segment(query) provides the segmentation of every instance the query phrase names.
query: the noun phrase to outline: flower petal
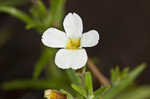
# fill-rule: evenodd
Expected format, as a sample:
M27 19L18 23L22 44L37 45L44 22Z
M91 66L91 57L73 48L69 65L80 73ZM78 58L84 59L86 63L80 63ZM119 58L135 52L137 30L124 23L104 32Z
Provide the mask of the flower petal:
M49 47L58 48L64 48L66 44L67 40L65 33L61 31L54 28L50 28L48 29L44 32L42 36L42 40L43 44Z
M85 50L85 49L74 50L60 49L56 54L55 61L56 65L60 68L65 69L72 68L73 69L77 69L81 68L86 65L87 59L88 59L87 54Z
M67 15L66 16L64 19L64 23L63 21L64 28L66 32L68 37L74 38L78 38L81 37L83 30L83 25L81 17L77 14L75 13L70 13Z
M81 40L81 46L84 47L92 47L98 44L99 40L99 35L97 31L96 30L92 30L88 32L83 34Z

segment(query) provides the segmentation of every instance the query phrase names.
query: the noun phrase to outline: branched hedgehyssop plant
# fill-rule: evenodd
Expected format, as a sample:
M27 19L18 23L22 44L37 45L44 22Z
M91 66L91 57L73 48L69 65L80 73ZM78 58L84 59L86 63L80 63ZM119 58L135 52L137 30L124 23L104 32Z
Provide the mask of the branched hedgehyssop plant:
M29 80L17 80L4 83L1 85L3 89L7 90L26 89L36 89L45 90L44 97L48 99L150 99L150 85L144 86L139 86L133 83L136 78L145 68L145 64L142 64L132 71L129 71L129 68L126 68L121 71L118 67L110 70L110 81L103 76L98 70L92 61L88 59L88 56L86 52L85 47L93 47L97 45L100 38L98 32L95 30L91 30L83 34L83 25L81 17L75 13L68 13L64 18L64 12L65 0L49 0L50 8L46 7L42 1L43 0L33 0L33 4L30 9L30 13L26 14L26 13L10 5L4 5L0 4L0 12L4 12L9 14L17 18L26 23L26 29L31 29L31 28L35 29L38 34L39 32L42 36L41 42L47 47L42 46L41 56L35 65L33 74L33 78ZM100 88L94 90L93 88L92 77L91 73L99 79L100 83ZM39 79L40 73L45 69L46 78ZM92 72L87 71L86 64L89 66L89 70ZM62 30L62 23L63 21L64 33ZM52 48L60 48L58 51ZM53 27L59 28L57 29ZM11 2L8 3L11 4Z
M74 13L69 13L64 19L63 25L66 32L66 33L63 32L54 28L50 28L45 31L42 37L42 40L43 44L49 47L56 48L63 48L56 53L55 60L56 65L60 68L65 69L70 69L68 68L75 69L73 70L79 69L86 65L86 64L88 57L86 52L84 48L83 50L83 47L91 47L96 46L99 40L99 35L97 31L96 30L92 30L86 33L82 34L83 32L83 25L81 17L78 14ZM93 99L93 91L92 87L89 87L92 85L88 85L86 86L91 88L89 89L89 93L85 93L87 92L85 91L83 86L83 88L80 88L80 86L74 85L71 86L82 95L83 95L84 98L89 99ZM48 99L52 99L54 98L51 98L55 96L55 93L52 91L50 90L45 93ZM87 80L89 80L87 83L91 84L91 78L89 72L87 75L86 73ZM56 95L57 98L59 96L57 95Z

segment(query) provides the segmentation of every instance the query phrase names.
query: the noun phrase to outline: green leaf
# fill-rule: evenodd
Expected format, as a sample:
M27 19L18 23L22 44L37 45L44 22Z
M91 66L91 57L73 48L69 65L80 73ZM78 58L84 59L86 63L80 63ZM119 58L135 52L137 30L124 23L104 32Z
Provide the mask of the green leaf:
M79 86L74 84L71 85L74 90L78 92L78 93L86 98L87 98L87 95L85 90Z
M115 69L111 69L111 82L113 86L114 84L114 86L118 84L120 81L120 71L119 66L115 66L117 67Z
M29 2L31 1L29 0L0 0L0 6L5 6L3 5L7 6L5 5L9 6L13 6L24 5L28 3Z
M0 12L3 12L11 15L14 16L14 17L19 19L23 21L27 24L31 24L35 23L33 22L31 17L30 17L25 13L13 7L9 6L0 6Z
M117 67L115 69L111 69L111 80L112 86L115 86L121 82L119 81L122 81L125 77L126 79L127 74L128 76L129 69L127 66L125 69L124 68L122 72L119 68L119 66L115 66Z
M109 91L107 90L111 87L109 86L104 86L98 89L94 92L94 96L98 96L102 95L107 91Z
M77 73L71 69L66 69L68 70L65 70L69 78L72 83L77 85L81 85L81 80L79 76L78 74L77 76Z
M93 95L93 90L92 79L91 74L92 73L88 72L86 73L85 74L85 87L89 95Z
M137 67L137 68L130 72L126 78L127 79L122 80L119 84L115 86L109 91L108 92L108 93L104 95L103 99L114 99L116 95L117 95L131 84L132 84L132 83L141 72L145 69L146 65L147 64L141 64L141 65Z
M56 50L55 49L45 48L43 51L39 60L35 66L35 68L33 74L33 78L36 79L37 79L44 68L47 64L49 62L50 63L51 58L52 60L53 54L54 54Z
M62 86L59 82L55 82L55 84L53 81L45 80L16 80L14 81L6 82L2 84L1 83L2 89L6 90L10 90L23 89L40 89L55 88L63 88L67 87L64 85Z

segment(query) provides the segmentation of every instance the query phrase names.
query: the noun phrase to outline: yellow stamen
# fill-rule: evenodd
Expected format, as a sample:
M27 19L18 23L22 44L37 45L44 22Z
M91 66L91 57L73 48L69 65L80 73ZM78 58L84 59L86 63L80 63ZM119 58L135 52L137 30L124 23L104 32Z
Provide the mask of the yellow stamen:
M49 90L51 89L47 90L46 90L44 94L44 97L48 99L67 99L66 95L53 90Z
M80 39L71 39L73 38L69 39L66 45L66 49L78 49L80 46Z

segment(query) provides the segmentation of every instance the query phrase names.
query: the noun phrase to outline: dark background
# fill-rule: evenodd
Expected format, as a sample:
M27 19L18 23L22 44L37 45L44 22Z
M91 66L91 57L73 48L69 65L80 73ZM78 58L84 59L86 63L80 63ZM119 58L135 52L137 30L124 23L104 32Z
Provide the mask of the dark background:
M150 62L150 5L150 0L68 0L66 7L66 12L75 12L79 14L83 18L84 28L84 33L91 29L95 29L99 31L101 40L98 46L93 48L88 48L87 50L90 57L98 57L98 61L97 66L98 64L100 70L109 78L109 69L118 65L122 68L129 66L134 69L139 63L140 65L143 61L147 63L147 68L137 80L137 83L142 84L150 84L150 78L149 80L150 70L149 64ZM9 81L16 79L31 78L34 66L40 54L40 49L41 51L40 45L41 43L40 38L42 37L33 30L25 30L24 23L14 18L13 18L6 14L0 14L0 29L4 27L4 26L8 26L12 30L11 36L5 45L0 48L0 82ZM0 99L9 99L10 97L13 99L42 99L42 95L40 96L36 95L34 96L35 93L39 93L39 91L30 91L32 92L24 91L14 91L6 92L0 91ZM24 10L28 9L28 6L19 7Z
M98 30L100 34L101 38L101 41L97 47L88 49L89 55L92 57L96 57L96 55L99 59L99 65L104 74L109 75L107 74L110 68L119 65L120 67L124 67L129 66L133 68L139 64L146 62L148 66L147 67L147 68L142 75L139 80L139 82L145 84L149 84L150 82L149 78L150 72L149 64L150 62L150 10L150 1L148 0L92 0L69 0L67 4L67 12L71 11L79 13L81 17L82 17L84 22L84 30L85 32L93 28Z

